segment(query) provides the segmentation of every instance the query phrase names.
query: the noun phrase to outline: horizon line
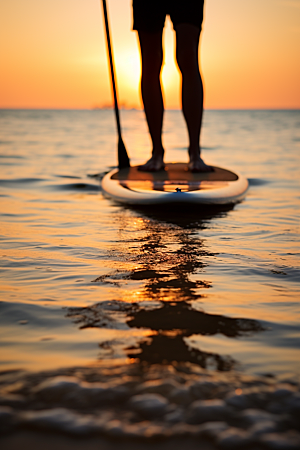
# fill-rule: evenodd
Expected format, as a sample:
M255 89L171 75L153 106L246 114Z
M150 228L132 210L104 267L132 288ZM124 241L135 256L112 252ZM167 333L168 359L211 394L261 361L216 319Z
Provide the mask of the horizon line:
M32 110L41 111L45 110L62 111L97 111L102 110L107 111L111 110L112 112L115 108L110 106L98 107L80 107L76 108L72 107L4 107L0 106L0 111L11 110ZM204 111L253 111L300 111L300 106L298 107L220 107L204 108ZM128 107L119 107L119 110L124 111L144 111L144 108ZM165 108L165 111L182 111L182 108Z

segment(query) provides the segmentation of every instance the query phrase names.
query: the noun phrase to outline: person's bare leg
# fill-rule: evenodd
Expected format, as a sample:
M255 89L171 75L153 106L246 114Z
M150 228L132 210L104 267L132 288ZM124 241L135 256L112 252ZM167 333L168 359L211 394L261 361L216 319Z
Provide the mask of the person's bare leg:
M162 42L162 32L152 33L138 32L142 61L142 67L141 88L143 103L150 135L152 142L152 157L143 165L139 166L139 170L146 171L157 171L164 168L164 149L162 143L162 128L164 108L160 79L160 75L163 57Z
M181 24L176 26L176 55L177 61L182 77L182 108L188 131L189 139L189 170L196 172L203 172L212 171L211 167L205 164L201 157L200 138L203 110L203 85L199 69L198 54L200 31L199 27L189 24Z

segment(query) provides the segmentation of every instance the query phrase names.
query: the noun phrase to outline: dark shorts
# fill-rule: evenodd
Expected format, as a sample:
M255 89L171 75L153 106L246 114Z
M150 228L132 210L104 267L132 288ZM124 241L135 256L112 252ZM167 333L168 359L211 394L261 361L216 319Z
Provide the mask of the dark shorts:
M177 25L185 23L194 25L201 29L203 18L203 10L204 0L133 0L133 29L139 31L153 33L155 33L163 30L165 21L166 15L170 15L175 30Z

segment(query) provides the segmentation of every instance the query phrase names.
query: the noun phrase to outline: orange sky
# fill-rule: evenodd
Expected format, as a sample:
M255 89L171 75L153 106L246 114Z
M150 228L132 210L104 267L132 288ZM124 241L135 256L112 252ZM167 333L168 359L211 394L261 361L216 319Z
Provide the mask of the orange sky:
M111 104L111 98L102 15L100 0L7 0L0 3L0 38L1 46L0 95L0 108L89 108ZM300 0L206 0L205 13L201 46L201 64L205 87L205 108L300 108ZM139 92L140 65L136 33L132 31L131 0L107 0L115 55L120 102L129 107L141 107ZM180 108L179 77L174 61L173 30L168 20L165 31L165 61L163 76L165 103L167 108Z

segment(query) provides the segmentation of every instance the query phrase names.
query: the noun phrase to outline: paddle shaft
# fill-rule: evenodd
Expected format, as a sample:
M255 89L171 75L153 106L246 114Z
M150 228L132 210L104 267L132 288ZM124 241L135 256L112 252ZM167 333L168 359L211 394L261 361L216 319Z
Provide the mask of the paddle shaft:
M115 76L114 62L110 34L107 9L106 0L102 0L104 19L105 25L107 46L108 52L110 71L112 87L113 91L114 103L114 107L117 126L118 138L119 138L118 149L119 168L128 167L130 166L128 155L124 144L122 138L120 120L118 102L116 85Z

